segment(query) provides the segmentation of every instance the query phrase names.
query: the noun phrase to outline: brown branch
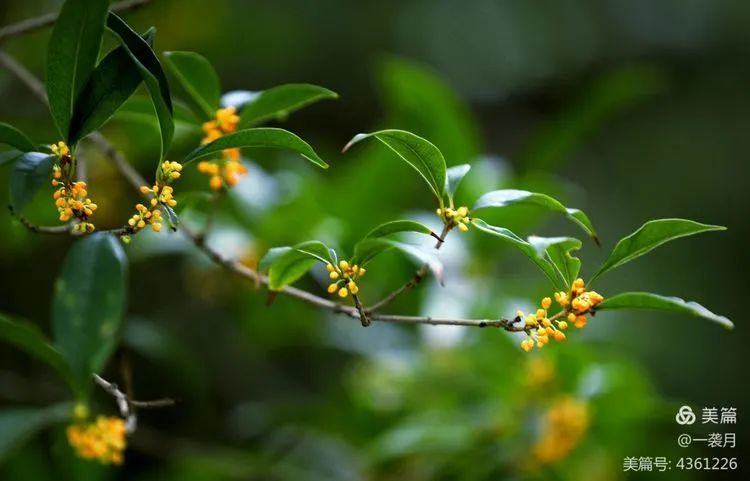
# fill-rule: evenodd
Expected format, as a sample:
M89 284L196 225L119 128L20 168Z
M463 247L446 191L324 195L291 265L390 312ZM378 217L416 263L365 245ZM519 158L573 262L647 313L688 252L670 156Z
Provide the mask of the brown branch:
M418 285L423 279L429 271L429 264L423 264L415 273L411 279L401 286L387 295L383 298L366 309L369 314L383 307L400 295L409 291ZM439 250L445 241L446 236L450 231L452 227L451 225L446 223L441 233L435 246L435 250Z
M57 11L28 19L0 28L0 42L19 35L46 27L55 23L59 15ZM115 4L111 7L111 11L116 12L121 12L136 9L150 2L150 0L127 0Z

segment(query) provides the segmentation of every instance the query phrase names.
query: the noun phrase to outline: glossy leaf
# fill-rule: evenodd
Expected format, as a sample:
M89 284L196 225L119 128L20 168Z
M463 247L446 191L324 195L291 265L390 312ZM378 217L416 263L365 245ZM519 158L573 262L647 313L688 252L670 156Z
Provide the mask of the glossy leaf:
M362 266L366 265L379 255L391 249L396 249L422 264L426 264L433 273L439 282L442 284L444 271L443 266L435 254L426 252L415 246L386 238L366 238L355 245L352 262Z
M307 84L286 84L259 92L251 98L245 97L246 101L240 113L239 128L251 127L272 119L284 119L290 114L306 106L321 100L339 98L335 92L319 86Z
M239 131L223 136L212 142L199 147L185 157L183 164L187 164L195 160L219 153L224 149L237 148L275 148L286 149L295 151L319 167L328 168L327 164L318 156L309 144L291 132L277 128L254 128Z
M70 129L70 141L74 143L104 125L131 96L142 82L141 74L127 50L123 45L110 51L93 71L80 97L75 106ZM153 27L143 34L143 38L151 47L155 32Z
M4 144L14 148L22 152L30 152L36 148L24 133L9 124L0 122L0 144Z
M686 301L677 297L670 297L644 292L626 292L607 298L596 307L597 311L605 310L624 309L631 309L665 311L680 313L704 318L713 321L730 330L734 328L732 321L723 316L715 314L696 302Z
M418 172L427 183L442 206L446 183L446 164L442 154L437 147L425 139L406 131L400 130L382 130L377 132L365 134L356 134L344 148L344 152L355 144L369 138L375 138L390 148L403 160Z
M115 35L125 48L141 74L142 79L150 95L159 124L161 139L160 157L163 159L170 144L174 133L173 112L171 97L166 77L157 57L150 45L133 30L119 17L115 13L110 13L107 19L107 26Z
M537 249L537 253L543 257L545 253L556 267L565 285L569 288L577 277L580 270L581 264L580 259L571 255L571 250L579 250L583 243L578 239L567 237L560 237L546 238L534 236L530 236L527 241Z
M428 235L439 238L431 229L422 223L410 220L396 220L379 225L370 231L364 238L375 238L382 237L401 232L414 232Z
M666 242L680 238L705 232L723 230L727 229L721 226L702 224L688 219L659 219L647 222L634 232L618 242L607 259L591 279L592 281L604 273L628 262L647 253Z
M270 263L269 271L269 289L274 290L279 290L296 281L307 273L319 260L304 253L291 248L277 257Z
M218 107L221 94L220 80L214 68L206 58L194 52L174 51L164 53L167 65L185 90L199 107L205 119L213 118Z
M258 270L261 272L267 272L272 264L280 257L294 248L287 246L282 247L276 247L269 249L266 253L260 260L258 264Z
M16 159L11 173L10 186L11 202L16 212L21 212L35 196L36 192L50 181L52 168L55 161L55 157L46 153L36 152L27 152Z
M474 218L471 223L478 229L501 239L519 250L527 256L545 275L558 290L567 290L568 286L562 283L559 275L557 269L548 256L541 253L531 244L524 240L508 229L487 224L484 220Z
M39 431L50 425L68 420L72 417L73 407L68 403L64 403L41 408L30 407L26 408L17 408L0 410L0 463L15 449L21 445Z
M472 211L479 210L485 208L501 208L513 205L531 205L540 207L563 214L578 225L594 240L598 243L598 239L595 231L588 217L580 210L566 207L554 198L544 194L512 189L506 189L489 192L484 194L476 201Z
M45 335L34 325L29 323L18 321L12 321L0 315L0 340L10 344L25 352L36 359L48 365L55 370L74 392L78 392L78 386L65 359L59 351L49 343Z
M307 241L294 246L295 250L314 258L324 263L336 263L332 255L332 250L327 247L326 245L319 241Z
M462 180L472 167L468 164L461 164L459 165L453 166L447 169L446 174L446 193L450 202L453 202L455 193Z
M68 0L63 3L50 38L47 54L46 77L46 87L50 109L54 120L60 133L65 139L69 139L71 121L75 105L97 62L109 6L109 2L101 0Z
M66 359L80 384L84 386L88 385L92 375L101 371L114 348L118 337L126 303L126 289L127 265L124 252L118 240L110 234L96 233L77 241L68 253L55 284L52 311L52 322L55 345Z

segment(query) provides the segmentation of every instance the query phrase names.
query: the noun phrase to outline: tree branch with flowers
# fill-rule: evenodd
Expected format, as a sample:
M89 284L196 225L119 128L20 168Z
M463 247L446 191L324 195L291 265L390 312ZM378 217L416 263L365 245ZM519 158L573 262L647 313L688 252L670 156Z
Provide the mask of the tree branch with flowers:
M598 312L619 309L647 309L678 312L711 320L732 329L731 321L694 302L645 292L629 292L605 296L593 290L593 282L602 275L649 252L668 241L725 228L684 219L652 219L618 242L587 283L580 277L581 261L573 254L584 245L577 237L523 237L502 226L491 225L479 216L486 211L524 204L565 216L597 245L600 241L588 215L542 193L508 189L486 192L471 205L456 199L461 181L471 172L470 164L449 166L441 151L430 141L405 130L389 129L354 136L343 151L365 141L378 141L391 151L382 155L394 157L421 178L432 197L442 229L440 233L413 219L398 219L373 227L344 255L318 240L300 239L296 245L272 247L263 257L256 270L229 258L204 241L211 227L209 220L200 232L182 223L176 209L180 201L179 180L187 168L208 175L208 187L218 199L249 173L242 159L242 149L268 148L292 151L323 170L330 167L305 140L285 129L258 126L271 119L282 118L314 102L338 97L333 91L313 85L291 83L259 92L222 92L218 75L208 60L194 52L166 52L163 63L187 94L204 135L203 141L179 162L165 158L173 136L176 111L164 67L154 49L154 29L138 34L103 1L67 0L57 18L48 50L47 79L43 91L34 77L6 53L0 60L48 104L60 136L40 146L15 127L0 122L0 142L14 149L0 161L10 167L11 210L22 225L34 232L76 236L77 240L67 256L53 293L53 340L31 325L0 319L0 337L54 367L69 386L76 406L50 418L53 422L69 421L68 440L79 456L105 463L121 464L129 430L125 415L93 418L88 409L94 380L110 392L122 394L99 376L118 342L127 292L127 245L147 227L159 233L164 223L183 234L215 263L267 290L271 302L279 293L359 320L364 327L376 322L493 327L523 335L519 346L525 351L565 340L571 326L580 329ZM429 274L446 284L438 252L455 229L461 235L487 235L525 255L550 282L550 291L535 311L490 319L449 318L382 313L393 300L412 291ZM160 150L154 153L154 180L146 181L98 131L141 86L146 88L159 128ZM89 196L87 183L81 176L80 143L92 142L143 198L122 225L100 227L94 218L99 206ZM378 300L367 299L367 279L380 274L372 265L380 255L393 250L417 262L419 268L400 287ZM25 209L37 193L52 184L50 208L57 209L60 225L38 225L25 216ZM320 263L330 280L322 292L309 292L293 286ZM396 238L405 233L430 237L436 241L433 249L424 249ZM100 59L102 39L108 32L119 44ZM22 33L25 29L5 29L1 31ZM130 401L116 394L119 403Z

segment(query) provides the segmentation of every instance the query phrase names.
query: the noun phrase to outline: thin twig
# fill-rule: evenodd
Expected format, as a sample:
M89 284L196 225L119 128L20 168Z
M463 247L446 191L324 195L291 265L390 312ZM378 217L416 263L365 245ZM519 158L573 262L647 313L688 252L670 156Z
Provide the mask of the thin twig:
M366 308L366 312L371 313L383 307L400 295L409 291L418 285L426 275L429 269L429 264L423 264L415 273L409 281L387 295L381 300ZM450 224L445 224L441 233L435 246L435 250L439 250L445 241L445 239L452 227Z
M24 217L16 213L12 205L7 205L11 216L15 218L25 227L32 232L42 234L68 234L72 232L69 224L54 226L42 226L32 223Z
M59 15L57 11L28 19L0 28L0 42L19 35L46 27L55 23ZM121 12L135 9L149 3L150 0L127 0L115 4L111 7L111 11L117 12Z

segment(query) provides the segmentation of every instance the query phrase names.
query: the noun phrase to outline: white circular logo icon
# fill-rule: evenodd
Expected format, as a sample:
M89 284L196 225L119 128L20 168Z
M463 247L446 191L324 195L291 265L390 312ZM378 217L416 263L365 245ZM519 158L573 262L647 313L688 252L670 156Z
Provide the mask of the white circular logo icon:
M678 411L675 417L676 422L681 425L690 425L694 423L696 419L696 417L690 406L682 405Z

